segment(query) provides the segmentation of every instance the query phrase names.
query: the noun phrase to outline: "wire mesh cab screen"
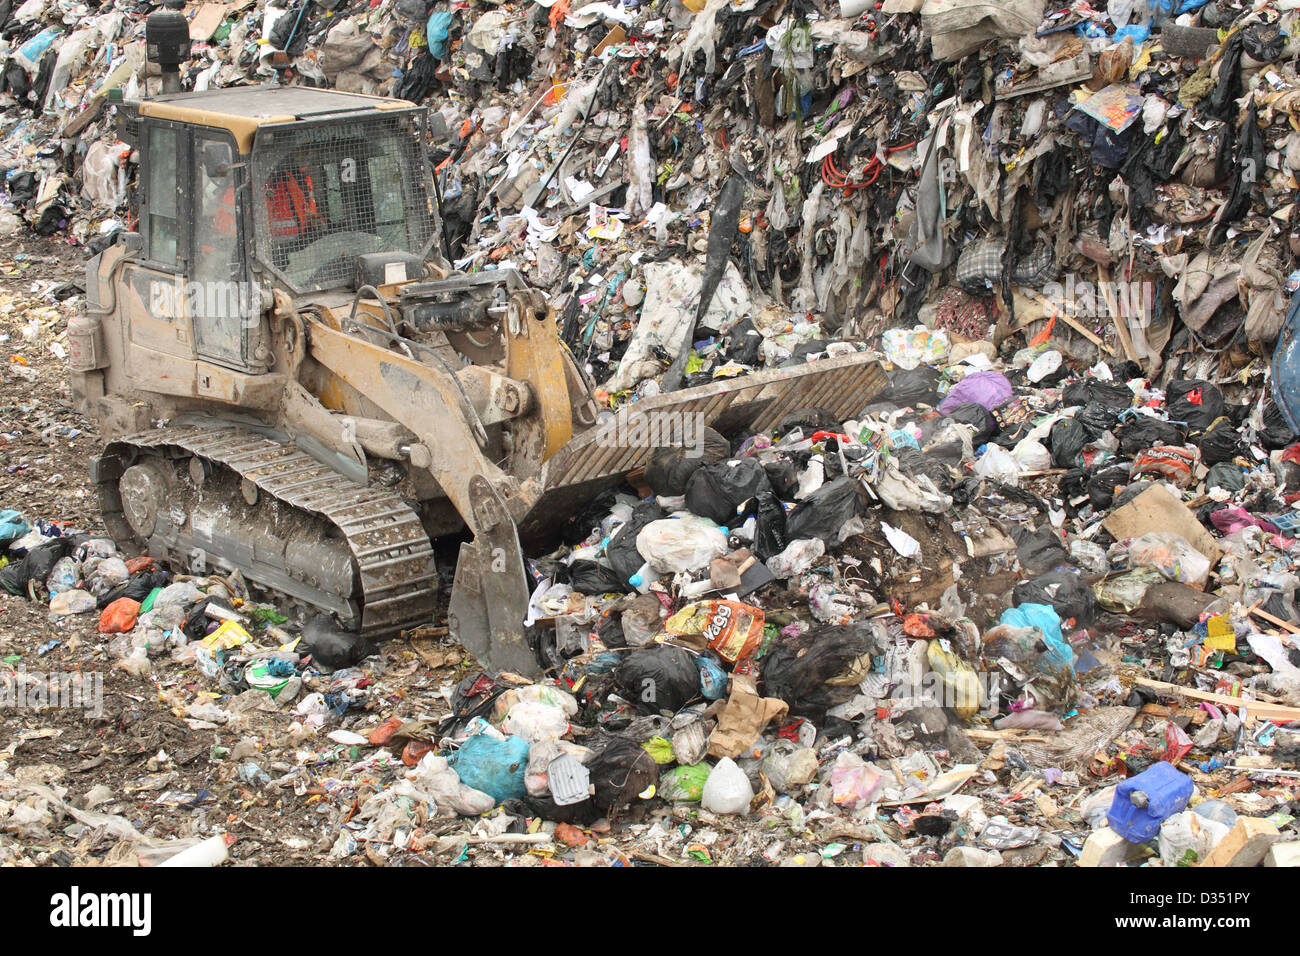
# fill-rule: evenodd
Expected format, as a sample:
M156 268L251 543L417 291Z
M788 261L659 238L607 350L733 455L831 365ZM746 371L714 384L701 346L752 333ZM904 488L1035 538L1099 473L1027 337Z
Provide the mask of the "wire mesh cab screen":
M350 286L355 272L355 256L368 253L404 252L424 256L433 233L434 214L419 111L351 114L326 120L267 126L259 129L253 155L253 204L258 258L298 293Z

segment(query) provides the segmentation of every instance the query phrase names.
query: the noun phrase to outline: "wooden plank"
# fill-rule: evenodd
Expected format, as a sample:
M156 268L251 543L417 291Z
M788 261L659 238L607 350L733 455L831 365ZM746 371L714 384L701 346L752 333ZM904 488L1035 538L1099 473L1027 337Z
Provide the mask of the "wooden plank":
M226 17L230 5L226 3L209 2L201 4L190 23L189 30L191 40L197 42L207 42L221 25Z
M1109 268L1099 265L1099 283L1103 296L1124 350L1128 359L1137 362L1138 360L1127 324L1127 318L1121 314L1114 293L1114 289Z
M1213 703L1222 707L1246 708L1251 719L1277 720L1300 720L1300 708L1212 693L1165 682L1142 678L1138 678L1135 683L1139 686L1171 697L1188 698Z
M1276 625L1293 634L1300 633L1300 628L1294 624L1283 620L1253 606L1248 612L1254 616L1259 617Z

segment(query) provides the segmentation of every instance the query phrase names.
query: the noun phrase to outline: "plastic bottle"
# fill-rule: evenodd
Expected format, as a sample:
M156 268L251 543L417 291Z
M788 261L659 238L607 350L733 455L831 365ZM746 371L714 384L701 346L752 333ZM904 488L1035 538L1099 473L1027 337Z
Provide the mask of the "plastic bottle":
M648 562L643 564L637 572L629 578L628 583L640 593L643 594L650 592L650 584L658 579L658 575L655 575Z

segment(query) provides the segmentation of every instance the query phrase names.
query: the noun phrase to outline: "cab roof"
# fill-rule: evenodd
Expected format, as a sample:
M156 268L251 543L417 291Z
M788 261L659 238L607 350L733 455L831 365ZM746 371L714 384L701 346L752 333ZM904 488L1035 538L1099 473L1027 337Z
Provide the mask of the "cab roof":
M259 126L305 120L328 119L331 115L354 114L360 111L384 112L415 107L410 101L301 86L264 86L215 89L199 92L162 95L142 102L139 107L139 116L229 130L235 136L241 152L249 152L254 132Z

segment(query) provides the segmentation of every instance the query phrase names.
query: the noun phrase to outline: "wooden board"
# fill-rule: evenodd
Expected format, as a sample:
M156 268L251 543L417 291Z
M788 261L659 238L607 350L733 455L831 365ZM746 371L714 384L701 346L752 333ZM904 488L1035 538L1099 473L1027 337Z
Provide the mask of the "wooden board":
M1222 554L1214 539L1197 520L1194 513L1160 485L1154 485L1123 506L1117 509L1101 523L1118 540L1140 536L1149 532L1170 532L1180 535L1198 551L1210 560L1212 569L1217 564Z
M1210 702L1222 707L1245 708L1252 719L1276 720L1300 720L1300 708L1212 693L1165 682L1143 678L1139 678L1135 683L1139 686L1172 697L1181 697Z
M221 25L229 11L230 5L226 3L214 3L210 2L200 4L193 18L190 22L189 31L191 40L197 42L207 42Z

